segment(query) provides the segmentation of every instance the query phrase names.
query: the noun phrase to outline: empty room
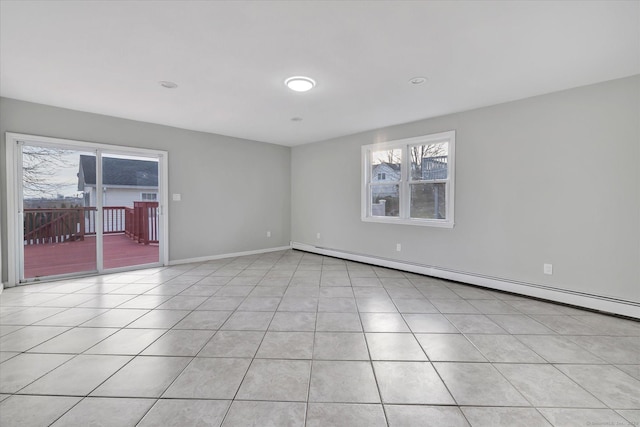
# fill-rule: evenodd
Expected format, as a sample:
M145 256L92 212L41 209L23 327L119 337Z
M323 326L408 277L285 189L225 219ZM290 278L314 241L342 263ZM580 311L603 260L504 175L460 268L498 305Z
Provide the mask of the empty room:
M234 426L351 427L640 426L640 1L22 1L0 1L0 426Z

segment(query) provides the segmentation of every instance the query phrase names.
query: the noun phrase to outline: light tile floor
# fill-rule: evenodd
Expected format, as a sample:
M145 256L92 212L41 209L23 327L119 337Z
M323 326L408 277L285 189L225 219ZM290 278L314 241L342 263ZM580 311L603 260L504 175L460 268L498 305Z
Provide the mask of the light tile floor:
M4 426L277 426L557 426L640 425L640 323L564 306L408 273L294 251L285 251L238 258L24 286L5 290L0 297L0 425Z

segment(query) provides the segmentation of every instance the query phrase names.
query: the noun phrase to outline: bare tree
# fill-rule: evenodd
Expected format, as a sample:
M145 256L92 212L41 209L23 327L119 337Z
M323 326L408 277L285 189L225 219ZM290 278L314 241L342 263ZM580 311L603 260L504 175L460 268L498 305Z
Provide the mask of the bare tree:
M25 194L31 197L54 195L58 193L62 188L63 184L56 182L54 179L59 169L72 166L72 162L67 158L68 150L44 147L30 146L24 145L22 155L23 190Z
M387 158L387 163L392 164L400 164L401 162L401 150L397 149L392 149L387 151L387 155L388 159Z
M419 179L422 173L422 159L427 158L431 158L445 156L449 153L445 144L428 144L426 145L418 145L410 147L411 165L411 173L414 179Z
M409 153L411 160L411 165L412 171L415 169L419 170L421 166L423 158L431 158L445 156L448 154L447 148L445 144L428 144L424 145L420 145L410 146ZM385 161L380 158L381 162L392 164L401 164L401 154L402 150L398 149L391 149L389 150L385 150L386 157Z

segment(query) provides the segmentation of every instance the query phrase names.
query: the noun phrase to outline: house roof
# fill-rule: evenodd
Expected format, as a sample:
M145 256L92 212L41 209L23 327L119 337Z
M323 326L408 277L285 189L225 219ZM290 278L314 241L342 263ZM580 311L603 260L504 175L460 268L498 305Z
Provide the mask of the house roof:
M158 187L158 162L107 157L103 157L103 185L116 185L146 187ZM80 173L78 174L79 180L84 176L84 184L89 185L96 185L96 156L80 155Z
M385 166L395 171L400 171L401 165L397 163L396 163L383 162L376 165L374 165L374 169L376 169Z

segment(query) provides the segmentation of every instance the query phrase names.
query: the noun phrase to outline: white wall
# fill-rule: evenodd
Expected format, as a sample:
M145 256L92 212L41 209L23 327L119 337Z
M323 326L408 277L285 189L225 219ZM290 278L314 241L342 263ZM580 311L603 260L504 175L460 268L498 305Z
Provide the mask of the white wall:
M181 193L182 202L169 202L169 227L170 261L287 246L290 240L290 148L258 142L81 112L4 98L0 98L0 193L1 236L3 281L6 281L7 244L6 239L6 207L5 132L12 132L109 144L163 150L169 151L169 193ZM271 238L266 237L267 230L271 231Z
M618 80L387 128L292 148L292 241L371 256L420 264L466 273L633 301L640 302L640 76ZM456 167L455 228L449 229L361 222L360 217L361 169L360 149L362 145L440 132L456 130ZM543 263L553 263L553 276L543 275ZM396 243L402 243L402 252L395 252ZM318 231L323 238L315 239Z
M0 98L0 153L4 153L5 131L165 150L169 155L170 193L181 193L183 202L170 202L170 260L177 260L288 245L289 239L306 244L530 284L640 302L640 75L476 110L390 127L291 149L284 147ZM450 229L367 223L360 221L360 147L367 144L451 130L456 130L456 226ZM0 218L6 218L6 180L4 162L0 160ZM6 276L6 221L1 222L3 272ZM554 264L553 276L542 274L542 263ZM402 252L395 252L396 243L402 243ZM266 239L266 229L273 233Z

